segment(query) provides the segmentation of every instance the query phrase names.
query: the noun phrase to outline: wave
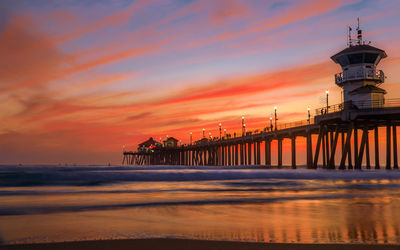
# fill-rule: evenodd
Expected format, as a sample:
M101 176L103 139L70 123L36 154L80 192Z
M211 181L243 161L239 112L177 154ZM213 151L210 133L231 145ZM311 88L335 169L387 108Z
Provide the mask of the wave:
M275 197L277 198L258 198L218 199L200 200L178 201L161 201L137 203L110 204L82 205L70 206L66 205L60 206L38 206L0 207L0 216L11 216L33 214L43 214L67 212L78 212L100 210L110 210L143 207L179 206L194 206L207 205L246 204L256 204L277 202L297 200L318 200L341 199L350 199L356 197L358 198L371 196L371 194L337 194L333 195L311 196Z
M300 169L296 170L282 169L274 169L218 167L194 168L190 168L179 166L125 167L119 166L53 166L2 166L0 169L0 187L17 187L40 186L96 186L122 182L154 182L209 181L232 180L254 180L258 179L269 180L342 180L346 181L355 180L400 180L400 171L369 171L309 170ZM302 185L297 182L292 185ZM270 185L277 185L276 182Z

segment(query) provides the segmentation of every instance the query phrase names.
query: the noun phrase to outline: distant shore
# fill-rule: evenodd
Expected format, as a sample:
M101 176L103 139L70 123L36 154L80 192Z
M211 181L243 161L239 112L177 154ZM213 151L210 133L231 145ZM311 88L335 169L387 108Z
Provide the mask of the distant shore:
M87 250L119 249L117 250L140 249L148 250L153 249L173 249L178 250L189 249L193 250L202 249L213 249L217 250L224 249L247 249L254 250L263 249L286 250L304 250L309 249L316 250L320 249L329 250L339 249L344 250L352 250L363 249L370 250L374 249L391 250L400 249L400 245L363 244L307 244L285 243L266 243L244 242L220 241L199 240L177 239L160 239L135 239L113 240L105 240L87 241L71 242L49 243L28 244L8 245L0 245L0 250L39 250L37 249L45 250L49 249L56 250L76 249Z

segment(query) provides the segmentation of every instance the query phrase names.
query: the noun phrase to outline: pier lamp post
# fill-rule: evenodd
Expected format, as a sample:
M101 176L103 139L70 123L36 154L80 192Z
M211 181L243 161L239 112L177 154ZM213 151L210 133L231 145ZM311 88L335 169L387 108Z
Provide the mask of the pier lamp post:
M275 132L277 129L277 119L278 121L277 114L277 106L274 107L275 122Z
M308 114L308 122L310 125L311 120L310 107L307 108Z
M243 115L242 117L242 135L243 137L245 132L244 129L245 131L244 117Z
M190 145L192 145L192 132L190 132Z
M325 91L326 95L326 113L328 113L329 103L328 105L329 95L329 90L327 90Z
M209 138L212 139L211 132L209 132Z
M205 128L203 128L203 138L205 138Z
M270 129L272 133L273 125L272 121L273 117L272 119L272 115L271 113L270 120Z
M225 139L226 137L227 133L226 135L227 130L225 128L224 130L224 135Z
M220 140L222 140L222 125L223 124L219 123L219 128Z
M246 124L243 124L243 134L246 135Z

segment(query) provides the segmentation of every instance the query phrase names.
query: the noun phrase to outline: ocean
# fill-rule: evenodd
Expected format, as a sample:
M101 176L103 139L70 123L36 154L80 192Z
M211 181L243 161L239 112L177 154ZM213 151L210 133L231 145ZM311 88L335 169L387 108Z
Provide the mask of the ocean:
M134 238L177 238L267 242L306 243L384 243L400 244L400 171L372 170L357 171L290 169L268 169L252 167L209 167L157 166L0 166L0 241L4 243L25 243Z

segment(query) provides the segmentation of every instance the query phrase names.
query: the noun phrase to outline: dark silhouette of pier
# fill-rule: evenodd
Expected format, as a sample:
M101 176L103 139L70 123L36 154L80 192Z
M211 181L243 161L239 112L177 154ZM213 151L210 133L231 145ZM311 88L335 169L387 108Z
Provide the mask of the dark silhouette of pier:
M312 169L319 166L330 169L347 169L361 169L361 164L365 154L366 169L371 168L369 135L370 131L374 131L374 149L375 161L373 165L376 170L380 168L379 159L380 155L379 148L380 142L378 128L382 127L386 128L386 169L398 168L397 137L396 131L400 121L400 99L386 100L388 104L381 104L381 107L370 108L355 108L348 104L336 105L316 110L319 114L322 109L322 115L315 116L312 123L305 121L278 126L274 131L262 131L256 134L251 134L233 138L222 138L218 140L203 143L166 148L162 147L156 148L151 152L124 152L123 164L152 165L179 165L200 166L204 165L223 166L250 165L261 165L261 144L264 144L265 167L271 167L271 146L273 140L277 141L277 167L282 167L282 140L291 139L291 167L296 169L296 137L306 137L306 167ZM316 145L313 147L312 135L317 135ZM335 162L335 155L340 154L340 162ZM341 145L341 151L337 150L339 141ZM358 136L361 136L361 142L359 146ZM391 162L393 154L393 163Z

